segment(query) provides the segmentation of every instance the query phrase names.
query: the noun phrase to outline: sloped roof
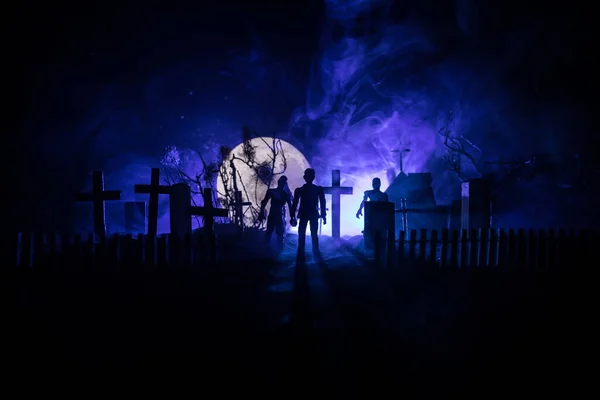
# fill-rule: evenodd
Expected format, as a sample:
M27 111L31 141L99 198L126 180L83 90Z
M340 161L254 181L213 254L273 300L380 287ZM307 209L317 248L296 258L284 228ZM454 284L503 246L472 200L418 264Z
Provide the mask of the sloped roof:
M407 204L414 206L431 206L436 204L435 196L431 185L432 181L432 177L430 173L420 173L408 174L400 173L395 179L385 192L389 196L390 200L397 201L401 198L407 198Z
M400 173L394 180L391 185L387 188L385 192L389 194L396 191L409 191L427 188L431 186L432 180L431 173L409 173L411 174Z

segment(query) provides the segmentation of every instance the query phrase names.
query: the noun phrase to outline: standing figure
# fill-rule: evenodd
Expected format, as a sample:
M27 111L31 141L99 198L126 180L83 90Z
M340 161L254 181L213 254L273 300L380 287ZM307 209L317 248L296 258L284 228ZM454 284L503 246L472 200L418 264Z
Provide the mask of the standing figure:
M363 200L360 205L360 207L356 214L356 218L360 218L362 216L362 212L364 205L365 201L389 202L388 195L380 190L381 184L381 180L376 177L372 181L372 185L373 189L365 191L364 194Z
M308 224L310 224L313 256L316 261L322 262L323 260L319 250L318 225L319 218L323 218L323 223L326 224L326 202L323 187L312 184L315 178L315 171L311 167L305 170L303 177L307 184L295 189L291 215L291 224L296 225L296 211L300 201L300 206L297 216L299 220L298 227L298 261L304 261L305 255L306 229Z
M291 209L292 194L287 183L288 180L286 176L281 176L278 180L276 189L268 189L266 194L261 203L261 209L259 215L259 220L265 220L265 208L270 199L271 205L267 220L267 228L265 234L265 241L270 243L273 232L275 231L277 235L279 243L282 244L284 240L285 226L285 220L286 204ZM290 212L290 218L292 215Z

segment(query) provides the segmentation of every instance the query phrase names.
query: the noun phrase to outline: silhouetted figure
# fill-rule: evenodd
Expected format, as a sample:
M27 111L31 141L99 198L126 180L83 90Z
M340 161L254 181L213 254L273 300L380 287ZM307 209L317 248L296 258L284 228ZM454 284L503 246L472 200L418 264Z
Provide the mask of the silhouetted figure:
M292 220L291 222L294 226L296 215L299 220L298 229L298 257L299 261L303 261L305 256L305 250L306 232L307 224L310 224L313 256L319 262L323 261L322 257L319 250L318 231L318 222L319 218L323 218L323 223L326 224L326 202L323 188L312 183L315 178L315 173L314 169L310 168L305 170L303 177L307 184L295 190L291 212ZM297 215L296 212L299 201L300 207Z
M385 202L389 201L388 199L388 195L380 190L381 184L381 180L377 177L372 180L372 185L373 189L365 191L364 194L363 200L360 205L360 207L356 214L356 218L360 218L362 216L362 212L364 205L365 201L370 201Z
M277 235L279 243L282 244L284 240L285 228L285 219L286 205L288 205L290 212L290 218L292 217L291 208L292 194L287 183L288 180L286 176L281 176L278 180L278 184L276 188L272 189L268 189L266 194L261 203L261 209L259 215L259 220L264 220L265 216L265 208L270 199L271 203L270 211L267 218L267 228L265 234L265 241L270 243L273 232L275 231Z

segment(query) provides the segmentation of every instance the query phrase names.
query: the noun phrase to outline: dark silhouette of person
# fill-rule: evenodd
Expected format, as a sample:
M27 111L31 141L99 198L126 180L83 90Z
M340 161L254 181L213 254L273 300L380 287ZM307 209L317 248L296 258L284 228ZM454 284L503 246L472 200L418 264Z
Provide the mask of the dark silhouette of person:
M356 218L360 218L362 216L362 212L364 205L365 201L389 202L388 195L380 190L381 186L381 180L376 176L372 181L372 185L373 189L365 191L364 194L363 200L360 205L359 209L356 214Z
M265 234L265 241L270 243L273 232L275 231L280 244L282 244L284 240L285 228L285 219L286 205L288 205L290 212L290 217L292 217L291 210L292 194L288 186L288 178L283 175L278 180L276 188L268 189L266 194L261 203L261 209L259 215L259 220L265 220L265 208L268 202L271 201L270 211L267 218L267 226Z
M296 211L300 201L300 206L297 216L299 220L298 227L298 259L303 262L305 255L306 227L310 224L311 237L312 241L312 250L314 258L319 262L323 261L319 248L318 227L318 222L319 218L323 218L323 223L326 224L326 203L324 191L322 186L314 185L315 173L314 169L310 168L305 170L303 177L306 183L302 187L295 189L291 213L292 219L291 224L295 225Z

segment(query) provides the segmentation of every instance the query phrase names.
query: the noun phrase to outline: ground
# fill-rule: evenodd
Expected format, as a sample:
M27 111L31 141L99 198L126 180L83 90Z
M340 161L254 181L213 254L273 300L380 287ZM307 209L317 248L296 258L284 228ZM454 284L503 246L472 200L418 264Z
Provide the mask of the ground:
M574 342L562 333L567 323L571 331L580 329L567 306L583 299L571 297L566 304L565 286L556 280L532 275L513 276L482 273L457 274L431 270L406 263L392 272L371 264L361 248L360 238L320 238L326 265L311 262L309 246L306 265L295 264L296 237L289 236L282 253L273 255L259 240L248 239L229 251L238 255L223 258L220 266L195 269L72 274L14 273L10 275L11 312L8 317L10 352L6 359L16 376L57 379L68 376L141 378L165 381L167 376L190 376L204 388L224 380L251 382L259 387L284 384L308 386L318 384L352 391L355 385L377 381L377 388L390 386L417 390L468 387L483 378L494 382L504 370L512 372L511 384L524 375L530 385L538 378L552 379L566 360L573 360L584 342ZM446 383L441 387L421 384L431 379ZM240 257L245 248L253 248L252 257Z

